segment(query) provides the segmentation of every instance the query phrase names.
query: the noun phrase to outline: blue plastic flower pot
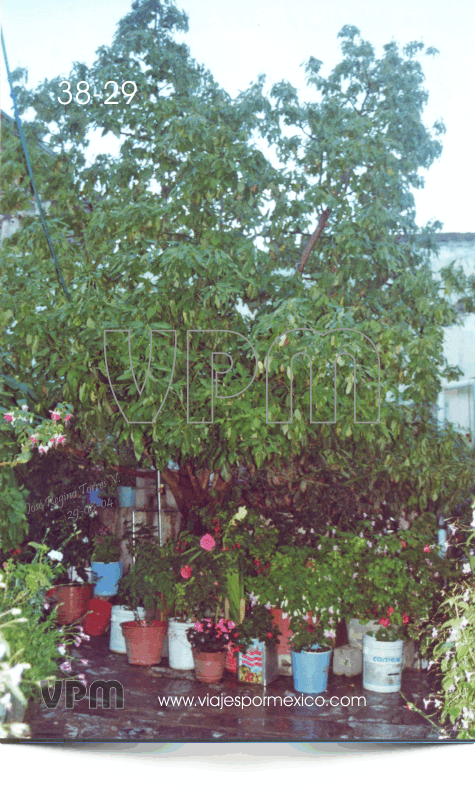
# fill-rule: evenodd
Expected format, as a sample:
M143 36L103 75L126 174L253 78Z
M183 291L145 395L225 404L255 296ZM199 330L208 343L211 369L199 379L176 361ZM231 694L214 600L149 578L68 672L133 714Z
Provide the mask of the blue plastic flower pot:
M119 507L135 507L135 502L136 490L134 487L122 486L118 486L117 489Z
M98 562L91 562L91 567L93 578L95 582L94 593L95 596L111 596L117 594L118 588L118 583L122 575L122 562L117 562L106 563Z
M294 689L299 692L311 694L319 694L325 691L327 686L331 655L331 647L324 653L313 651L319 646L314 646L310 652L291 652L292 665Z

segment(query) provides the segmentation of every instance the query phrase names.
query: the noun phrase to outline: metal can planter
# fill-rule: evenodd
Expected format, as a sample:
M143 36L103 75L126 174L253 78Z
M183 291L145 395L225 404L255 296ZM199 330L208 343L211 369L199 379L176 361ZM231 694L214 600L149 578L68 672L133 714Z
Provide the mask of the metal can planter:
M238 653L238 680L244 682L268 684L277 679L279 672L278 653L276 645L267 646L264 642L254 639L246 654Z

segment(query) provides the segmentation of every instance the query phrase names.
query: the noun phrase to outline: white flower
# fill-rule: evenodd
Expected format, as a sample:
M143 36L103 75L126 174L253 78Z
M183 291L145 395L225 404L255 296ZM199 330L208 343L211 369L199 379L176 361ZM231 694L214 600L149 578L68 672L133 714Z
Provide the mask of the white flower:
M21 614L21 609L16 607L11 609L11 614L13 615L17 615Z
M58 651L61 655L65 655L66 653L66 648L64 644L59 644L58 647Z
M364 538L364 533L362 532L360 532L359 535L360 538Z
M442 706L442 702L440 700L436 700L435 699L434 704L436 708L440 708Z
M240 507L239 507L237 512L234 518L239 521L243 520L247 515L247 508L243 506L242 506Z
M21 407L23 411L28 411L28 407L25 403L24 405L21 406L23 407Z
M431 636L432 638L436 638L438 635L438 630L434 627L432 630Z
M464 563L462 569L463 574L469 574L471 571L471 567L470 563Z
M335 638L336 634L335 630L333 629L325 629L324 632L324 636L331 639Z
M62 552L51 550L47 555L50 559L58 561L62 561L63 557L63 556Z
M367 540L367 544L368 548L372 548L372 544L373 545L371 541Z
M425 699L423 701L424 707L426 710L431 701L430 699Z
M82 540L83 543L88 543L89 541L89 539L86 535Z
M334 610L333 606L330 606L328 610L328 611L330 614L334 614Z
M470 599L470 591L467 589L464 593L462 597L464 602L468 602Z
M462 621L461 619L460 626L463 628L465 628L469 623L468 619L464 616L463 615Z

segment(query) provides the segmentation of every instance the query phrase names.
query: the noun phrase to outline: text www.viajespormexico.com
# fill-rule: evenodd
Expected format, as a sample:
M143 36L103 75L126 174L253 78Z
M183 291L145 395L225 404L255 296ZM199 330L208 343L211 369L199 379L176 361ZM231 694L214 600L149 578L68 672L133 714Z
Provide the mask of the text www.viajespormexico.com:
M327 699L325 697L302 694L295 696L266 695L258 696L241 695L243 696L213 695L208 694L204 696L159 696L158 701L160 705L177 707L181 705L188 707L198 706L219 708L236 707L244 708L253 707L283 706L288 708L293 707L337 707L341 705L345 707L358 706L366 706L366 698L362 696L333 696Z

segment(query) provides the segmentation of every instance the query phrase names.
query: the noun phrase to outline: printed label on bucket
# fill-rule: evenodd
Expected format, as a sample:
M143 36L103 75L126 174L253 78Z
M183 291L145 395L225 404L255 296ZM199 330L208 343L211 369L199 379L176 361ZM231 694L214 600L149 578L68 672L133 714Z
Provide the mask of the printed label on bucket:
M402 668L402 664L399 658L374 656L371 662L365 659L364 666L364 674L365 682L375 685L388 686L399 685L401 677Z

